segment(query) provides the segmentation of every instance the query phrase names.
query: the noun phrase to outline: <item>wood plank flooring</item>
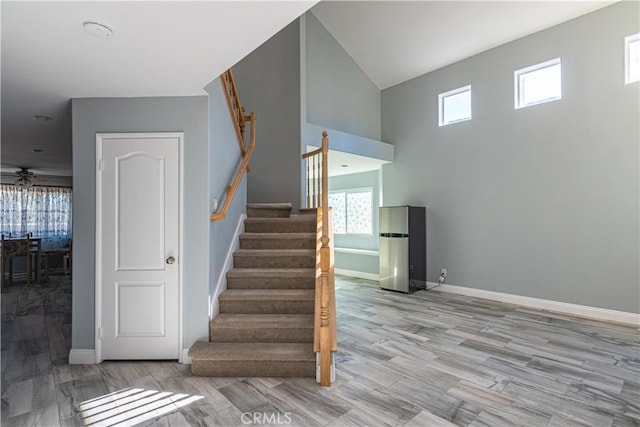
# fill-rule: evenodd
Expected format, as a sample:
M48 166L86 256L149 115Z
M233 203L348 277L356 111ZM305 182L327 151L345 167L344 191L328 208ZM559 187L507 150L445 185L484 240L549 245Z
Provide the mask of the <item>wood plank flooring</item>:
M542 426L640 426L640 336L637 328L559 315L496 302L433 291L421 291L409 296L380 290L373 282L339 277L337 291L340 351L337 355L337 381L330 388L321 388L311 379L259 378L192 378L189 367L172 362L105 362L99 365L67 365L71 331L71 291L69 278L53 276L48 284L6 287L2 292L2 426L78 426L82 425L211 426L273 425L324 426Z

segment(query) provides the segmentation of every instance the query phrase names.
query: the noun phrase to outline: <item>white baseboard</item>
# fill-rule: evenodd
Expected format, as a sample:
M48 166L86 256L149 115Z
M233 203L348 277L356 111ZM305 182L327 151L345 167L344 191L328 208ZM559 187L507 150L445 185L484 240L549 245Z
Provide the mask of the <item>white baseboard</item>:
M71 349L69 355L69 364L96 364L96 353L95 349Z
M379 275L377 274L362 272L358 271L350 270L335 268L335 274L340 275L365 279L375 281L379 281Z
M215 292L208 297L210 298L209 305L209 318L212 319L218 315L219 311L219 307L218 296L227 289L227 282L226 275L229 270L233 268L233 253L239 249L239 237L244 231L244 221L246 218L246 214L241 214L238 221L231 244L226 255L224 266L219 275L216 285Z
M640 314L619 311L556 301L516 295L447 284L443 284L434 290L451 293L521 305L527 307L556 312L586 318L626 324L636 326L640 326ZM428 288L436 287L438 284L434 282L428 282Z
M96 353L94 349L71 349L69 355L69 364L96 364ZM178 362L184 364L191 364L191 360L188 356L189 349L183 349L179 357Z
M180 355L178 362L182 364L191 364L191 359L188 355L188 353L189 349L187 348L185 349L183 349Z

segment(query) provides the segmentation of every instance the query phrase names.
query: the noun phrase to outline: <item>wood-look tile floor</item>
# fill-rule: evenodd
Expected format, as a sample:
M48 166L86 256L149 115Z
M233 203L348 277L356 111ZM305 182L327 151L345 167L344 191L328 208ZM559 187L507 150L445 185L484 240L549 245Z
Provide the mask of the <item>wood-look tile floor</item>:
M261 378L192 378L189 367L172 362L107 362L97 365L67 365L71 323L71 299L69 279L53 276L49 284L11 287L2 290L2 426L112 425L187 426L299 425L304 426L529 426L640 426L640 340L637 328L564 316L501 303L432 291L420 291L410 296L378 290L374 282L338 277L337 287L340 350L337 356L337 381L330 388L321 388L311 379Z

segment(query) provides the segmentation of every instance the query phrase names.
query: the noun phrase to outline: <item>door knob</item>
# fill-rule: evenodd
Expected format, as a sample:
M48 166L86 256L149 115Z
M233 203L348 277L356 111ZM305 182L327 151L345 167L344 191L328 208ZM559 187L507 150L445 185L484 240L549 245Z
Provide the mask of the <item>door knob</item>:
M176 260L175 259L173 256L169 256L166 260L166 264L174 264Z

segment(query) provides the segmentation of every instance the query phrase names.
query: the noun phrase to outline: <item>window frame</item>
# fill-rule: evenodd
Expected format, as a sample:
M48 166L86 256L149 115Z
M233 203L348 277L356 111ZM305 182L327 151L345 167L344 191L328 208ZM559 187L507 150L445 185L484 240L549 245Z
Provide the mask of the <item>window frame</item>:
M438 94L438 123L439 127L471 120L472 118L472 89L470 84L465 86L442 93ZM460 94L465 92L469 92L469 117L462 118L454 120L447 121L445 117L444 104L446 98Z
M640 33L636 33L625 37L624 40L625 46L624 44L625 56L625 84L628 84L640 81L640 73L638 78L634 80L630 80L630 47L632 43L640 43Z
M562 99L562 63L561 56L553 59L525 67L514 71L514 107L516 110L532 106L560 100ZM524 88L521 84L521 77L528 74L548 68L552 67L557 65L560 65L560 92L558 96L529 103L524 103L524 94L523 92Z
M362 187L364 188L342 189L338 189L329 191L329 194L336 194L343 193L345 196L345 233L339 233L335 231L335 223L334 226L334 234L341 236L370 237L374 235L374 219L373 215L374 205L374 198L373 187ZM371 233L350 233L348 230L348 211L347 194L354 193L363 193L366 192L370 193L371 197L371 205L369 213L370 217L371 227Z

